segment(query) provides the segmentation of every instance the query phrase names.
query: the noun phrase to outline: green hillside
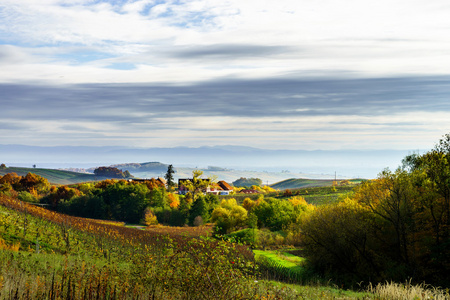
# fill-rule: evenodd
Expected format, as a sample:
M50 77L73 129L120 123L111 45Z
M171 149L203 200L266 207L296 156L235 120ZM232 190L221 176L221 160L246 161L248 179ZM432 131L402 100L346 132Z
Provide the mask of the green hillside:
M330 186L333 184L333 180L327 179L299 179L291 178L271 185L272 188L281 190L290 189L304 188L311 187L321 187Z
M92 174L86 174L68 171L52 169L32 168L12 167L4 169L0 169L0 175L2 176L8 173L12 173L13 172L20 176L24 176L30 172L38 175L47 179L50 183L55 184L72 184L102 179L104 178L98 178Z
M315 187L328 187L333 185L334 180L330 179L310 179L300 178L298 179L294 178L284 180L271 185L270 186L275 189L281 190L292 189L306 188ZM343 180L337 179L339 186L342 182L346 182L345 185L356 185L362 182L365 179L355 179Z

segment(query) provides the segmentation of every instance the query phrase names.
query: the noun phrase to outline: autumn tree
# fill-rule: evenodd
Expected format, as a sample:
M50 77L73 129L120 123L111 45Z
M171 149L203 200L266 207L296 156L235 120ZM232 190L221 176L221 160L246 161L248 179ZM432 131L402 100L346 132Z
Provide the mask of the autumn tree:
M167 201L170 208L175 209L179 207L180 203L179 196L177 194L169 193L167 196Z
M0 184L8 183L9 184L12 186L16 185L20 180L21 178L22 177L16 174L17 173L11 172L13 173L8 173L1 178L0 179Z
M149 226L153 225L157 225L158 223L157 217L155 216L153 212L150 208L146 208L144 216L144 221L145 225Z
M192 171L192 179L187 180L183 182L184 187L191 193L194 200L195 200L197 194L201 194L203 190L207 188L211 183L211 179L202 179L201 176L203 175L203 171L199 170L196 170Z
M304 254L307 258L309 263L315 269L325 273L330 271L341 275L341 278L350 278L356 281L371 278L375 281L382 279L379 266L375 264L376 259L373 256L374 253L367 241L370 233L368 226L366 211L354 200L348 199L347 200L336 204L322 206L318 207L313 213L306 215L302 220L301 232L303 237L304 249Z
M47 179L36 174L30 173L29 172L26 176L22 177L16 185L18 187L17 190L25 191L29 192L34 191L39 194L41 193L45 193L49 190L51 185L50 184Z
M125 171L125 173L117 168L113 167L99 167L94 170L94 174L97 176L107 177L114 178L128 178L132 177L129 171Z
M380 246L383 246L383 253L398 263L408 265L414 260L411 253L414 248L417 217L417 206L419 199L418 190L414 187L411 176L404 171L398 169L395 173L385 170L378 176L377 180L369 181L362 184L357 190L353 199L369 212L375 225L372 232L380 242Z
M211 218L211 221L216 223L216 232L221 233L228 233L238 228L242 227L246 225L247 217L247 210L241 206L239 206L234 198L224 199L218 207L213 210Z

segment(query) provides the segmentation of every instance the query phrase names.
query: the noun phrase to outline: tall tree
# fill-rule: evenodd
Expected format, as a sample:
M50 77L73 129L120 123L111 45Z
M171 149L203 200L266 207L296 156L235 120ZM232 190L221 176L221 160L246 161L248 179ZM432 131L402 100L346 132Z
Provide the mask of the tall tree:
M167 171L165 175L166 183L167 181L167 187L170 192L171 189L174 185L174 179L173 175L175 172L171 163L168 167Z

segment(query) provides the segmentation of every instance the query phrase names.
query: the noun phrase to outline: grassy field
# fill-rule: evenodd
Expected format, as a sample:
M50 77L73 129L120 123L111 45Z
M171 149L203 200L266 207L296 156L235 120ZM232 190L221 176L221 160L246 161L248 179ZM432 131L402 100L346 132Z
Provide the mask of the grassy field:
M313 187L319 187L330 186L333 184L333 180L323 179L301 179L291 178L293 179L288 179L271 185L272 188L281 190L290 189L295 189Z
M290 190L288 194L286 191L280 191L264 194L263 193L264 197L271 197L281 199L287 199L296 195L304 197L307 202L311 204L318 205L322 205L327 204L334 203L338 201L344 196L352 191L355 185L339 186L334 187L330 185L331 186L319 187L302 188ZM229 198L235 198L241 204L245 198L249 198L255 201L262 194L235 194L237 195L223 196L219 197L224 199Z

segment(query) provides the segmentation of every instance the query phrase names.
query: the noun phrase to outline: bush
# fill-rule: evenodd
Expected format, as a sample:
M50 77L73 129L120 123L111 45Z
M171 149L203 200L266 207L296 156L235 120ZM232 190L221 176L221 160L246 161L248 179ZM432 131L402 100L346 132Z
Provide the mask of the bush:
M39 202L37 198L35 196L28 192L24 191L20 192L19 191L18 198L20 200L26 202L34 203L38 203Z

